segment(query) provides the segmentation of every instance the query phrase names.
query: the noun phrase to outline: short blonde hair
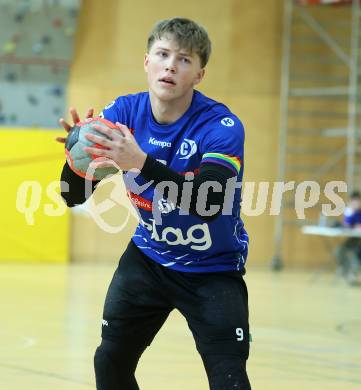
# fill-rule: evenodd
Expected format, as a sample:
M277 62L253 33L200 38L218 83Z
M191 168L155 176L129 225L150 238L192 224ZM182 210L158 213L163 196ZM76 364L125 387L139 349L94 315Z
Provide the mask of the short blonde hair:
M211 52L211 43L206 30L201 26L192 20L185 18L175 17L177 18L168 19L159 21L154 27L150 33L148 38L147 47L148 53L155 40L160 39L165 36L170 35L177 41L181 48L186 50L191 53L197 53L200 59L201 67L204 68L208 62Z

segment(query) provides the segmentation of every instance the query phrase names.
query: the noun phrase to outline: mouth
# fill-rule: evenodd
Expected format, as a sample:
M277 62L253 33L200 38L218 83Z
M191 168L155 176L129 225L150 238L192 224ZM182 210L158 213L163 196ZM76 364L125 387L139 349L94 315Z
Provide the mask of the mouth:
M169 85L176 85L175 81L171 78L165 77L166 78L162 78L157 81L161 82L162 84Z

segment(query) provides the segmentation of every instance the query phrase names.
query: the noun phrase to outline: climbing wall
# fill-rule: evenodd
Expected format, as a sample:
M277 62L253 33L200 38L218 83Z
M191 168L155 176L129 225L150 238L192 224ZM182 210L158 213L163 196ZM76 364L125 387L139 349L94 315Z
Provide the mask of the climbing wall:
M0 0L0 126L25 126L56 127L58 118L64 114L66 93L66 88L73 51L75 33L80 6L80 0Z

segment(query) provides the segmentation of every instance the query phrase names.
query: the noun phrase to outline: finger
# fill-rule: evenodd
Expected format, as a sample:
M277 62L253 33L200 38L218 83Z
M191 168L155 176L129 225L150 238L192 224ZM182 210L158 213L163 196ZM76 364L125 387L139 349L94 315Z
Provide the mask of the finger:
M94 113L94 109L93 108L89 108L91 109L88 109L88 111L85 117L88 119L89 118L93 118Z
M72 117L74 125L75 123L76 125L79 121L80 123L80 119L76 109L71 107L69 111Z
M105 149L103 149L95 147L89 147L85 146L87 147L83 147L83 150L88 153L92 155L95 155L101 157L105 157L110 158L111 156L109 150Z
M60 125L68 132L71 130L71 126L63 119L65 118L60 118L59 121Z
M132 134L127 126L119 123L120 122L116 122L116 125L124 136L124 137L128 137L128 139L131 135L132 137Z
M105 159L107 160L99 161L95 161L89 164L90 167L94 169L101 168L116 167L117 169L121 169L110 159Z
M121 132L119 135L119 132L117 130L109 128L105 126L95 124L91 126L97 131L98 131L113 140L117 139L121 139L122 137Z
M66 138L60 137L56 137L55 139L57 142L64 143L66 142Z
M111 148L112 144L112 142L108 139L104 137L96 136L98 135L91 134L87 133L89 134L85 134L85 138L97 144L99 144L105 147Z

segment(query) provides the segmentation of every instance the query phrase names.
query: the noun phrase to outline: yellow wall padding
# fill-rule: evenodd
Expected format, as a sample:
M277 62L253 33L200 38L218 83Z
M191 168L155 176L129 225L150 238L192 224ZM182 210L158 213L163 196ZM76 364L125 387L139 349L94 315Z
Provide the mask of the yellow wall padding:
M55 137L65 133L60 131L37 129L11 129L1 128L0 133L0 141L2 148L0 159L0 218L1 224L0 247L0 261L39 262L66 263L68 259L68 240L69 230L68 221L69 217L67 209L59 197L59 188L60 172L65 160L63 146L55 141Z

